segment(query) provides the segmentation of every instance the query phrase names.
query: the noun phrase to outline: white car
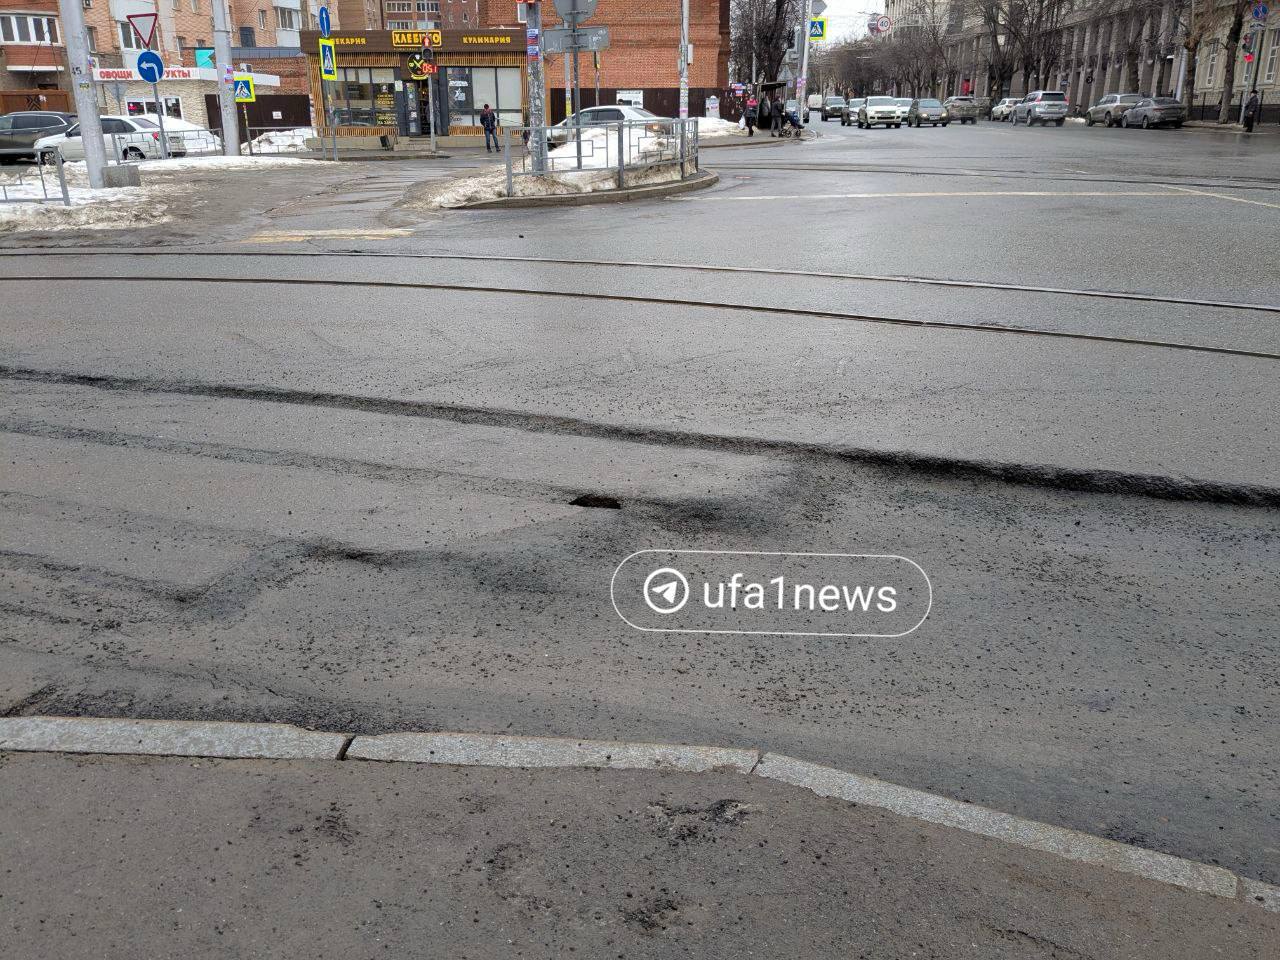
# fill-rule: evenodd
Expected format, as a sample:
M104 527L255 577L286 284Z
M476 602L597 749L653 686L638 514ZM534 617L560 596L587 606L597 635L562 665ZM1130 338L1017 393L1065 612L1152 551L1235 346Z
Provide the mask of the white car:
M102 116L100 119L106 153L124 161L162 158L159 127L156 123L140 117ZM78 122L63 133L42 138L33 145L36 151L56 149L65 160L82 160L86 156ZM178 134L170 134L168 139L171 152L176 155L185 152L183 141Z
M164 129L171 146L170 151L171 156L198 154L221 154L223 150L222 141L219 135L204 127L181 118L165 116L164 121ZM155 114L131 115L131 119L147 120L158 125L158 119ZM182 148L175 148L174 143L177 138L182 142Z
M549 145L553 147L573 139L572 129L576 126L575 117L580 117L581 126L585 128L606 123L618 123L624 121L635 123L645 122L652 132L664 132L669 130L670 120L658 116L642 108L619 104L612 106L602 106L587 108L580 111L578 115L571 115L548 130Z
M1004 122L1008 120L1012 113L1014 106L1020 102L1020 98L1003 98L991 109L990 116L991 120Z
M912 105L914 101L913 98L908 97L906 98L895 98L895 104L897 108L897 117L902 122L906 122Z

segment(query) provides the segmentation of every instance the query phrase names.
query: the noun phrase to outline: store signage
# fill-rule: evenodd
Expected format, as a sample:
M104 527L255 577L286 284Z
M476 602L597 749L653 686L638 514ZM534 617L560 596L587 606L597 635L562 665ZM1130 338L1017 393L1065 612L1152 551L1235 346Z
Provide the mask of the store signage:
M420 53L415 53L408 58L406 68L409 78L416 80L425 80L438 72L435 64L430 62Z
M431 30L399 30L391 31L391 43L393 47L400 48L440 47L442 43L442 34L439 29Z
M508 34L494 34L474 35L464 34L461 38L461 42L463 46L474 45L508 45L512 44L513 40L512 36Z

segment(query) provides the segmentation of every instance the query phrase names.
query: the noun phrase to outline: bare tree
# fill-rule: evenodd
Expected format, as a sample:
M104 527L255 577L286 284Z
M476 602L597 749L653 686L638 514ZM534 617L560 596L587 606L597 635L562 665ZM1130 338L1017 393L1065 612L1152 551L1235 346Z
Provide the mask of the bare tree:
M1231 17L1225 41L1226 54L1222 97L1219 112L1218 123L1229 123L1233 94L1237 53L1242 33L1245 13L1252 5L1251 0L1234 0L1233 4L1227 8L1227 14Z
M800 16L800 3L796 0L732 0L730 11L731 21L730 57L733 75L738 79L751 82L777 79L782 63Z

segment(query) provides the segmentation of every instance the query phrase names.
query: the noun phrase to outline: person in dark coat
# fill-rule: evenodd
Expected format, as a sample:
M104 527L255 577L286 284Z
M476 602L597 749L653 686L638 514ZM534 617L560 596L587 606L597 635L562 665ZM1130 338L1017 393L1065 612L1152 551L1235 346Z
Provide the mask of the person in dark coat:
M771 137L775 136L781 136L785 122L784 107L782 100L776 95L772 98L771 111Z
M744 119L749 138L754 135L754 128L757 122L758 116L758 102L755 97L750 97L747 102Z
M1257 90L1254 89L1245 105L1244 111L1243 122L1245 132L1252 133L1254 126L1258 119L1260 111L1260 99Z
M489 104L485 103L480 115L480 123L484 131L486 152L490 152L498 150L498 139L496 134L497 124L497 117L495 112L491 109ZM492 151L489 146L492 140Z

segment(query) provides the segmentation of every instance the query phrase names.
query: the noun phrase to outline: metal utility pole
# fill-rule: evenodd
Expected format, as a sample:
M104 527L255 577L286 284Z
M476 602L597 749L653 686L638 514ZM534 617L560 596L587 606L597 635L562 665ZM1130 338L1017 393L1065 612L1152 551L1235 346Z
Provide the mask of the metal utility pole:
M797 117L803 125L806 115L806 96L805 91L807 80L809 49L809 25L812 18L812 0L805 0L801 25L800 24L801 38L800 73L797 84Z
M689 67L689 0L681 0L681 25L679 63L679 119L684 120L688 118L689 81L688 71Z
M239 156L239 127L237 118L233 84L234 80L231 52L229 21L225 0L212 0L215 65L221 79L218 88L218 94L223 136L223 151L225 156Z
M530 112L529 121L530 131L529 142L534 173L545 173L547 164L547 140L544 128L546 124L544 93L543 57L542 53L543 45L541 7L539 0L533 0L527 4L527 32L529 108Z
M105 185L106 152L101 126L86 28L84 22L82 0L59 0L59 5L69 70L71 77L90 187L101 190Z

